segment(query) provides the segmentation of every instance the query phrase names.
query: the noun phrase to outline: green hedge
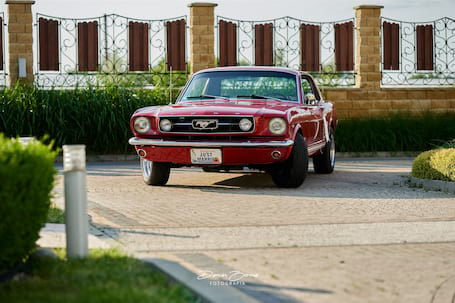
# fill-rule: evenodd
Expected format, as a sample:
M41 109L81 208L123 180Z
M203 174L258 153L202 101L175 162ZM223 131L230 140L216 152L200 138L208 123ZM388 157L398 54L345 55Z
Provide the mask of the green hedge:
M69 90L41 90L34 88L19 87L0 91L0 131L9 137L24 136L41 137L47 133L59 147L65 144L86 144L88 153L99 154L133 153L135 151L126 143L131 135L129 124L130 117L137 108L168 103L168 95L162 90L144 90L112 86L105 89L92 88ZM445 142L455 138L455 113L438 114L427 112L420 115L410 115L406 113L398 113L383 117L354 118L340 120L336 134L337 150L341 152L370 152L387 151L391 152L408 151L414 152L428 150Z
M57 152L51 150L51 147L37 141L33 141L24 146L15 139L7 139L0 133L0 213L2 217L0 221L0 272L27 258L35 246L35 242L39 237L39 232L47 217L50 200L50 195L53 185L55 172L54 161Z
M411 175L417 178L426 179L436 180L449 181L455 182L455 148L443 148L439 149L436 149L424 152L417 156L413 163Z
M455 138L455 113L447 113L439 114L428 112L416 115L412 115L405 112L394 113L384 117L371 117L344 119L339 121L339 126L336 133L337 150L341 152L373 152L384 151L393 152L406 151L417 152L431 149Z
M110 87L103 89L47 90L43 90L18 86L13 88L0 91L0 133L3 132L7 137L26 136L42 137L46 134L55 141L56 146L61 146L65 144L86 144L88 153L112 154L119 153L126 153L134 150L126 143L131 136L129 125L129 119L136 109L144 106L168 103L168 98L162 90L138 90L130 88Z

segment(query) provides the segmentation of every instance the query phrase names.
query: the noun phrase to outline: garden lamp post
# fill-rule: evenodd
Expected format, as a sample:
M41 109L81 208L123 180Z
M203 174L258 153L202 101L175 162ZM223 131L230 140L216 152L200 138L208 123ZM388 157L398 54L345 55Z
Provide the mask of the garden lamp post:
M67 258L78 257L86 257L88 254L88 226L87 203L86 180L86 164L85 145L63 145L64 174L65 209L66 238Z

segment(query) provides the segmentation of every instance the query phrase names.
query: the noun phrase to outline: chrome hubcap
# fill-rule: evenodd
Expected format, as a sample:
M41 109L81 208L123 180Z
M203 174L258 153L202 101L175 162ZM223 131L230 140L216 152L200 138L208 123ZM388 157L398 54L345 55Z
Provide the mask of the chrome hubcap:
M148 178L150 176L151 172L151 166L152 162L148 160L144 159L141 159L141 165L144 178Z
M335 142L333 136L331 136L330 151L330 164L333 168L335 161Z

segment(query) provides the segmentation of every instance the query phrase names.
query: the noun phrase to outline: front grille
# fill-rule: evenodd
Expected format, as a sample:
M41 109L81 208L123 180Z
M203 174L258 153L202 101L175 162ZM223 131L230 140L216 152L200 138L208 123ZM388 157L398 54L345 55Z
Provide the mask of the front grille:
M199 133L204 134L237 133L252 133L255 127L253 117L247 116L183 116L179 117L173 116L171 117L160 117L160 121L163 119L169 119L172 123L172 129L166 133L186 133L195 134ZM249 131L242 131L239 126L239 121L244 118L249 119L253 125Z
M246 136L236 135L232 136L228 135L196 135L198 134L192 135L188 135L184 134L186 135L172 135L160 136L159 138L165 141L179 141L186 142L184 141L209 142L244 142L249 141L252 139L250 137Z

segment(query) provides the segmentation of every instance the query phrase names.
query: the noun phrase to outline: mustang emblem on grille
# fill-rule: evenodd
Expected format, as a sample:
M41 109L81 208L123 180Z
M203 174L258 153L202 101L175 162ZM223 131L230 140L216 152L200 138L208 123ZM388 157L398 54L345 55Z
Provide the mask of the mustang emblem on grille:
M207 130L216 129L218 126L218 120L214 119L202 119L198 120L193 120L192 123L193 129L202 129Z

